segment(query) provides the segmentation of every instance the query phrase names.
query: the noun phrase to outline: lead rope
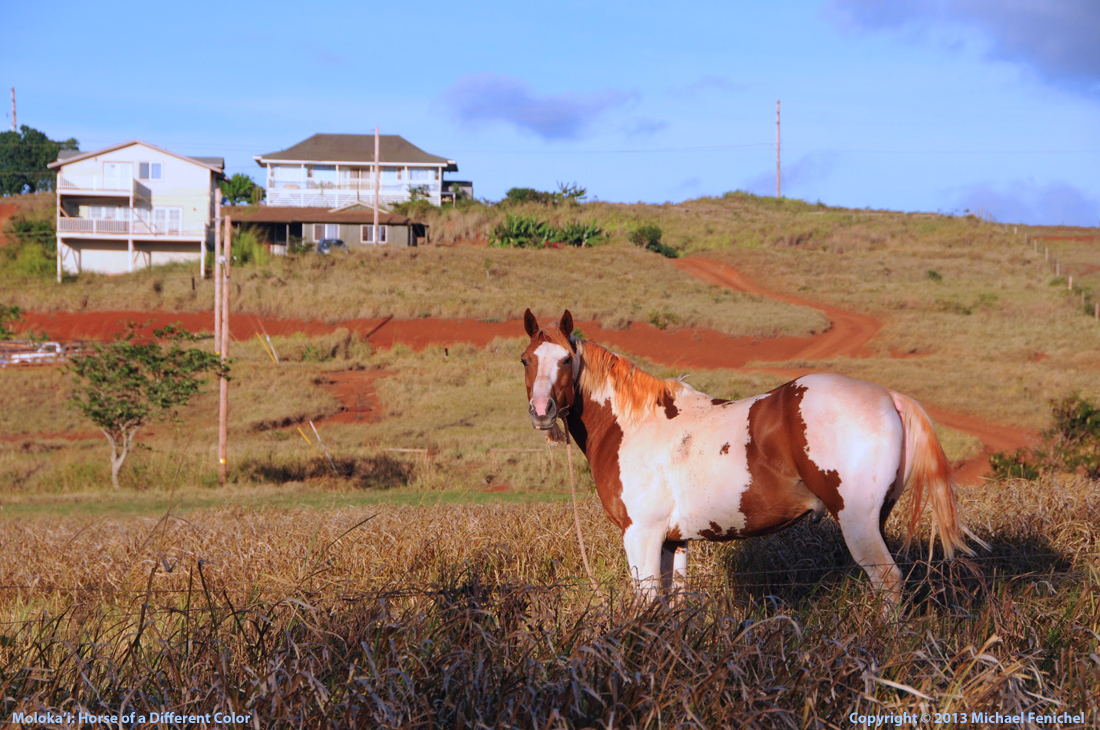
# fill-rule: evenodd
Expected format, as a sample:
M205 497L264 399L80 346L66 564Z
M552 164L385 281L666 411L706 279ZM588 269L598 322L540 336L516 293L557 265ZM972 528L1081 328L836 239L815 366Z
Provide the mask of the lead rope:
M592 589L596 594L602 598L602 594L589 563L583 538L578 508L572 456L572 443L567 426L563 430L566 444L569 478L571 490L573 513L577 537L583 564Z

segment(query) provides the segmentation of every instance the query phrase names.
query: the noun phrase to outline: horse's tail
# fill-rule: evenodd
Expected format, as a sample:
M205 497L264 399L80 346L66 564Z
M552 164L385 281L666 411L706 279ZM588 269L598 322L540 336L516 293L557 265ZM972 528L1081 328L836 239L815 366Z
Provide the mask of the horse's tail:
M925 492L929 492L934 521L938 528L940 539L947 557L953 557L957 550L972 556L974 552L966 542L966 535L988 549L989 545L975 536L960 522L958 505L951 477L951 466L936 435L929 417L921 405L907 396L892 391L893 401L903 424L905 443L905 461L903 474L913 489L912 512L908 526L905 544L908 546L919 521Z

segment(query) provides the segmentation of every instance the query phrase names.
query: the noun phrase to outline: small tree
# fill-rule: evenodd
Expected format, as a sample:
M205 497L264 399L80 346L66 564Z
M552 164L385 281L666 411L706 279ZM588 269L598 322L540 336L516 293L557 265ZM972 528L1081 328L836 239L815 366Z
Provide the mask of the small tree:
M0 341L11 340L14 334L10 325L22 320L22 310L17 306L0 304Z
M255 183L251 177L242 173L236 173L230 178L221 182L219 186L222 193L229 199L230 203L235 205L244 203L257 204L264 199L265 193L264 189Z
M137 324L129 323L125 332L106 345L96 345L92 352L77 355L70 360L69 368L74 377L74 387L70 397L71 404L102 430L111 447L112 485L119 489L118 473L131 448L137 430L148 423L174 416L177 408L186 404L207 382L201 375L208 372L227 376L228 368L217 355L184 345L196 341L197 337L185 330L172 325L155 331L155 339L148 342L137 342Z

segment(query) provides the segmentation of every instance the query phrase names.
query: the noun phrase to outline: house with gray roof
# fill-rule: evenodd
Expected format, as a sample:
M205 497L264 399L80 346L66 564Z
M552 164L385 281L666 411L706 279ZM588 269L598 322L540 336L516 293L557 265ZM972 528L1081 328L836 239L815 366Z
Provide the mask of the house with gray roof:
M255 156L256 163L265 169L266 202L273 206L324 207L330 209L357 203L373 206L375 186L375 136L368 134L317 134L284 150ZM379 207L410 200L417 193L438 206L446 195L444 172L458 172L458 166L454 160L428 153L398 135L379 135Z
M88 152L65 150L48 167L57 171L56 195L57 275L59 282L63 272L123 273L149 266L173 262L194 262L201 271L207 244L212 244L215 202L219 183L224 177L223 158L184 156L138 140L134 140Z

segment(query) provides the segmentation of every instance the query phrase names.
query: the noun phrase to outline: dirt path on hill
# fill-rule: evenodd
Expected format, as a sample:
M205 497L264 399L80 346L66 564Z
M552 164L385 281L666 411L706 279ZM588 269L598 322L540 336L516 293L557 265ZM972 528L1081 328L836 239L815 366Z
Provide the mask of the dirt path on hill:
M873 317L765 289L731 267L708 259L689 258L675 261L676 267L712 284L819 310L832 322L826 331L807 337L754 338L729 336L696 326L662 331L646 323L633 323L627 330L606 330L591 320L576 322L587 338L672 367L717 369L742 368L753 362L775 362L870 356L867 345L883 327L880 321ZM400 342L418 350L433 345L468 343L482 348L497 338L515 338L524 331L520 319L494 322L471 319L355 319L332 323L295 319L276 319L240 314L230 317L234 341L248 340L259 334L286 336L301 333L309 336L328 335L342 328L368 338L371 343L384 349ZM147 333L166 324L177 323L194 332L212 332L213 314L121 311L115 312L46 313L26 312L21 327L47 332L53 340L108 339L128 321L147 323L141 330ZM975 417L925 405L935 421L978 438L983 443L983 453L958 467L957 477L961 483L975 483L988 472L988 455L996 451L1009 451L1036 442L1034 433L989 423ZM328 384L343 406L343 410L325 420L332 422L363 422L377 419L373 381L377 375L350 372L328 376L332 382ZM807 369L759 369L794 378L812 371Z

